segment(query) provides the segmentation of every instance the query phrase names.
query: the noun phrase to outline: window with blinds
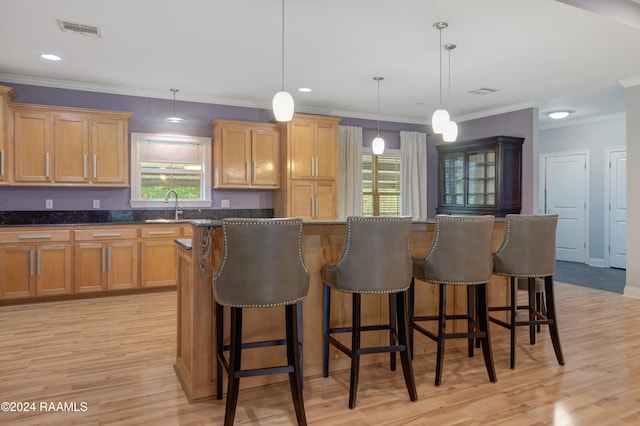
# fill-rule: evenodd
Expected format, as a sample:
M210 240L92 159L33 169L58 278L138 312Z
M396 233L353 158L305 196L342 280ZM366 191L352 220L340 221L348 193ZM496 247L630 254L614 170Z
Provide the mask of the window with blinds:
M364 153L362 159L363 197L363 215L368 216L400 216L400 156L399 151L390 150L386 150L383 155L374 155L371 153Z

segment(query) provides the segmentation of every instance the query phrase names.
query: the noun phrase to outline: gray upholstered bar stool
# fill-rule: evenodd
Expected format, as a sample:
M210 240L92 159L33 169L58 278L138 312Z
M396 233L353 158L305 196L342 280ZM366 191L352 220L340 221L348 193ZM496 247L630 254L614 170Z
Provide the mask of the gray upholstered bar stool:
M229 375L224 425L233 425L237 403L240 378L267 374L288 373L290 386L298 424L307 425L303 402L299 339L298 330L301 326L297 308L308 292L310 277L303 261L302 248L302 220L297 218L285 219L223 219L224 241L224 252L219 269L213 272L212 282L215 305L216 331L215 336L217 376L217 398L222 399L222 367ZM242 308L267 308L281 305L285 307L286 327L286 339L257 342L242 343ZM286 344L287 365L247 370L241 370L241 354L243 349ZM230 306L231 322L230 344L226 347L223 342L223 306ZM227 349L230 353L228 362L224 354Z
M328 378L329 343L351 358L351 367L349 401L349 408L355 408L359 373L360 355L388 352L392 354L392 369L394 369L395 352L399 352L405 381L411 401L417 401L417 395L408 345L408 320L406 306L406 293L411 281L411 264L409 246L409 240L412 221L412 217L349 217L347 221L345 242L341 256L336 263L326 263L322 268L322 276L324 284L324 336L323 375ZM387 294L389 298L389 324L361 325L361 294ZM352 323L350 327L330 327L331 289L352 294ZM361 331L389 330L390 344L386 346L370 347L361 347ZM335 338L336 333L347 333L351 332L351 347L347 347Z
M494 256L494 274L509 277L510 287L510 302L508 306L490 307L490 311L509 311L509 322L492 316L490 321L510 329L510 367L515 369L516 327L528 325L530 333L530 343L535 344L535 327L544 324L548 325L556 357L560 366L565 363L561 347L556 316L553 286L553 275L555 271L555 250L558 215L507 215L505 219L505 228L503 241ZM527 278L527 303L518 305L518 278ZM541 291L539 279L544 279L544 301L535 302ZM518 319L518 310L526 310L528 314L526 319Z
M491 255L491 245L494 220L494 216L460 216L436 215L435 231L430 250L424 258L413 258L413 277L410 293L410 339L413 352L413 334L414 330L437 342L437 351L435 385L439 386L441 382L445 344L447 339L467 338L469 342L469 356L473 356L473 340L478 339L481 343L486 368L491 382L497 382L492 354L489 325L487 294L487 284L491 279L492 266ZM414 287L415 279L439 285L438 315L414 315ZM467 292L467 314L446 314L446 295L447 285L466 286ZM447 331L447 320L465 320L467 324L467 332L457 332ZM437 330L435 334L417 323L424 321L437 321Z

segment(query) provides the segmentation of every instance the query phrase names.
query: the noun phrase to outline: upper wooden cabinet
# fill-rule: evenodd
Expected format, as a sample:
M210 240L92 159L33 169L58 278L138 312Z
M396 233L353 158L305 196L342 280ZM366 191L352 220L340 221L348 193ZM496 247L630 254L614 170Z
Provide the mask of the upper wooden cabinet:
M127 186L129 182L128 175L128 152L127 145L128 123L131 113L12 103L9 107L12 120L11 132L13 136L14 148L14 183L19 184L42 184L79 185L90 184L104 186Z
M289 122L281 124L281 187L274 195L274 212L276 217L300 217L306 220L337 220L337 198L335 193L337 186L337 156L338 124L341 118L298 114Z
M521 209L521 196L522 150L523 138L503 136L495 136L481 139L437 145L439 168L439 203L436 213L449 214L493 215L499 217L512 213L519 214Z
M9 119L8 112L8 101L15 99L15 94L11 88L0 85L0 185L10 182L12 177L12 161L9 160L12 156L11 144L9 143L8 128Z
M240 188L274 189L279 187L280 183L279 159L280 153L280 138L277 126L272 124L223 120L213 120L214 132L214 188Z

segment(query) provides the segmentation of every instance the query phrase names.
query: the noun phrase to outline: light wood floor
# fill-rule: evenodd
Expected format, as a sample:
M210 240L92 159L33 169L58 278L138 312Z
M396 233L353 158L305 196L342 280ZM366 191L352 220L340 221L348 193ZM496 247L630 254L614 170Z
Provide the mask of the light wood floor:
M566 366L558 367L546 330L541 333L535 346L529 346L527 330L520 330L516 369L510 371L507 336L503 329L493 328L493 346L498 382L493 384L488 381L481 355L469 359L460 349L446 352L442 386L433 386L435 358L429 354L415 358L414 365L419 401L409 402L400 369L394 373L382 366L365 367L361 372L357 409L348 410L348 372L335 373L326 379L321 377L305 378L304 396L308 423L314 425L621 425L640 424L640 301L612 293L557 283L556 292ZM41 425L221 425L224 414L224 400L189 404L183 394L172 367L175 359L175 292L159 293L86 300L0 307L0 401L35 402L35 412L0 412L0 424ZM295 422L288 386L283 382L265 388L241 390L236 420L239 425L286 425ZM43 411L39 403L76 403L76 412Z

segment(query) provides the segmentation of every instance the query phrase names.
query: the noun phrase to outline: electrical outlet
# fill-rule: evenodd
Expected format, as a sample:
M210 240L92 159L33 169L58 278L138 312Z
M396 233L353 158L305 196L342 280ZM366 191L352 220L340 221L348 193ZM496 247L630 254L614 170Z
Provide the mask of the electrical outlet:
M51 199L46 199L45 202L45 208L48 209L53 209L53 200Z
M93 208L95 209L99 209L100 207L100 200L98 199L94 199L92 203Z
M230 200L221 200L221 208L229 208L230 206Z

